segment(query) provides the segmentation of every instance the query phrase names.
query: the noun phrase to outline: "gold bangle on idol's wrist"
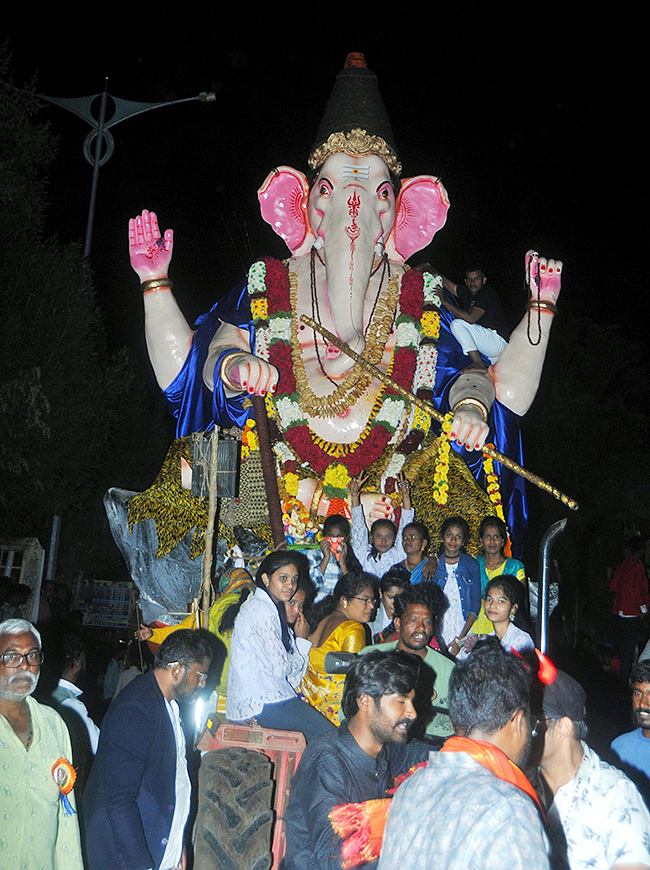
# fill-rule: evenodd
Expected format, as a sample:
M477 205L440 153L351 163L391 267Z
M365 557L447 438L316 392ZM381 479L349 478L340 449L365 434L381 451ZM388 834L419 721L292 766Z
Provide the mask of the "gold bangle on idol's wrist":
M547 300L543 300L531 299L528 303L527 308L530 310L538 310L536 311L544 310L556 315L557 309L555 304Z
M141 290L143 295L154 290L164 288L172 290L173 285L173 281L166 277L162 278L148 280L141 283Z
M227 370L234 358L243 354L243 351L233 351L226 354L221 361L219 369L219 377L226 387L233 392L238 393L245 392L245 388L240 385L235 385L228 375Z
M488 418L488 410L485 405L478 400L470 397L465 397L457 402L457 404L451 409L454 414L464 406L472 406L478 408L482 416L484 422L486 422Z

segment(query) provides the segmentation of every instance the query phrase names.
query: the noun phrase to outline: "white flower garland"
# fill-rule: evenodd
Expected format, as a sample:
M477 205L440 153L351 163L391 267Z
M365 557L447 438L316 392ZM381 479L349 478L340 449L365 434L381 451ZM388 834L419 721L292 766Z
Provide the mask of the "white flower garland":
M421 388L433 390L436 376L437 344L420 342L425 333L421 320L420 329L409 317L402 320L398 315L395 332L395 350L404 347L417 349L417 359L412 388L414 392ZM255 325L255 355L268 361L270 340L291 341L291 317L283 312L270 315L264 325ZM285 430L293 425L306 425L308 421L298 402L288 396L278 397L267 397L267 407ZM375 421L382 424L394 435L408 408L408 404L404 398L385 395ZM258 261L249 268L247 287L250 296L266 292L265 278L266 268L264 261ZM441 276L424 273L423 288L425 306L440 308L440 300L436 291L442 287ZM381 480L382 488L387 478L395 478L402 469L407 456L396 450L389 461ZM407 430L420 429L427 433L431 422L427 414L414 407L410 414ZM280 463L295 459L299 464L303 464L286 442L278 442L273 448Z

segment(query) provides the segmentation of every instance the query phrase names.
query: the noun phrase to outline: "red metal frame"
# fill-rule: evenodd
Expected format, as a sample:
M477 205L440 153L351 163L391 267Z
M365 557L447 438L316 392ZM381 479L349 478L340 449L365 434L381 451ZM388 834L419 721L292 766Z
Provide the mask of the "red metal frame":
M303 733L262 728L258 726L250 726L231 724L220 724L209 719L197 743L197 748L201 751L210 751L236 747L261 752L267 756L272 763L272 775L276 785L274 799L275 822L272 847L273 859L273 868L278 868L286 850L286 840L284 812L290 797L290 783L306 745Z

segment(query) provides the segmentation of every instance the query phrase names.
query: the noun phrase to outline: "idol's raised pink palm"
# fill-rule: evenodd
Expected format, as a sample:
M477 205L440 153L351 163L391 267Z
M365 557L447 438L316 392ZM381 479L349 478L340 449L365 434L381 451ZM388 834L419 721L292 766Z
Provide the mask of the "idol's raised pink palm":
M168 269L172 258L173 242L173 229L168 229L161 237L156 214L145 209L141 215L129 221L129 247L130 261L133 269L143 282L149 280L168 276Z

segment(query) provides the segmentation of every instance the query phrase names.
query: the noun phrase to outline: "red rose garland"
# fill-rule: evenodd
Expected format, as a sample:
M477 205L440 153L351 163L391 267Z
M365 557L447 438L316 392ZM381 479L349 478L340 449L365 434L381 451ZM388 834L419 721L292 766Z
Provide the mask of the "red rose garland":
M377 461L386 449L399 423L385 418L391 413L391 403L399 410L395 402L406 404L397 390L387 387L381 389L379 405L372 414L361 440L345 454L334 457L316 442L300 408L292 359L292 349L288 334L292 316L288 265L271 258L266 258L252 268L249 278L249 291L254 312L264 312L254 314L256 333L256 352L264 353L280 374L277 392L270 400L277 413L277 434L288 443L303 465L308 465L318 476L323 476L330 466L343 465L352 478ZM418 363L418 348L421 336L420 316L426 305L424 293L424 276L420 271L410 270L402 275L399 298L399 314L395 321L398 339L391 360L391 377L398 385L411 390ZM419 429L412 429L397 449L405 456L418 449L426 433ZM295 473L297 465L294 460L284 460L283 473ZM285 408L295 409L283 423L279 419L283 401ZM419 394L430 390L418 390Z

